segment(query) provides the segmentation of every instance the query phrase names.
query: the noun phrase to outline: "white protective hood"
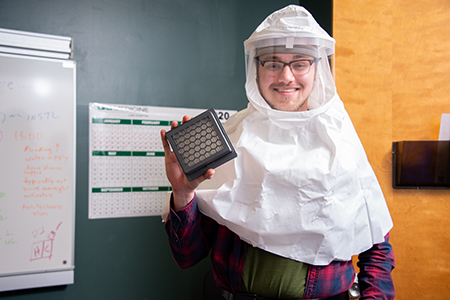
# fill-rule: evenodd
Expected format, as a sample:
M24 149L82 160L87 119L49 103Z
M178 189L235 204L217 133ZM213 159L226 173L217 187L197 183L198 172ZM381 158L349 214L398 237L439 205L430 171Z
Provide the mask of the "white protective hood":
M393 224L381 189L350 119L337 93L328 62L328 56L334 52L334 40L316 22L309 12L300 6L291 5L270 15L244 43L247 60L247 74L246 89L249 103L247 108L231 117L224 125L238 154L237 158L216 169L213 179L202 184L196 192L201 212L227 227L252 245L281 256L315 265L326 265L335 260L350 260L352 256L370 248L373 244L382 242ZM299 44L315 45L321 58L319 62L313 90L308 100L309 112L285 112L270 108L260 94L256 82L256 66L254 56L256 48L272 45L284 45L289 48Z

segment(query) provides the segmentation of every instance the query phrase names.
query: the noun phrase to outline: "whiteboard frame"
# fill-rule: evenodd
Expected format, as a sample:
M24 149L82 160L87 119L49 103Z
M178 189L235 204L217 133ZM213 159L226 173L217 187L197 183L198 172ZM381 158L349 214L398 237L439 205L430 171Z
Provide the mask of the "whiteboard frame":
M71 252L72 265L58 269L27 272L7 273L0 275L0 292L25 289L64 285L74 284L75 252L75 221L76 215L75 211L76 205L76 167L77 127L77 109L76 86L76 62L73 60L37 57L3 53L0 52L0 56L5 57L10 57L22 59L37 60L44 61L59 62L72 68L73 72L73 135L74 139L73 144L73 177L72 184L73 188L72 199L72 254Z
M74 270L59 271L42 273L19 275L14 276L0 277L0 292L1 292L42 287L53 286L66 285L74 283Z
M69 37L44 34L0 28L0 52L4 53L43 57L62 59L71 59L73 51L73 40Z

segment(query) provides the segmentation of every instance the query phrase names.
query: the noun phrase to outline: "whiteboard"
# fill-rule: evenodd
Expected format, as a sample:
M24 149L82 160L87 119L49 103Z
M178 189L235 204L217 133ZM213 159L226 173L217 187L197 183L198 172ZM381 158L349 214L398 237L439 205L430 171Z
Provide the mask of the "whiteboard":
M48 286L58 284L73 283L73 274L67 278L69 282L54 280L60 276L49 276L49 273L58 274L66 274L74 269L74 216L75 194L75 124L76 118L75 83L75 61L59 60L0 54L0 291L27 287ZM32 282L27 282L22 285L16 281L21 278L32 278ZM10 286L13 278L14 286Z

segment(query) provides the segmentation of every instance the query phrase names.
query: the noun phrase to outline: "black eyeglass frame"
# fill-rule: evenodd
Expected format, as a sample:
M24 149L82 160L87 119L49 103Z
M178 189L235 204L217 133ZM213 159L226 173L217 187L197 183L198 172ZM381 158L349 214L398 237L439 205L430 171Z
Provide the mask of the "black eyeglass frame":
M271 59L263 61L259 60L259 56L254 59L263 67L264 67L264 64L268 62L275 62L280 63L282 64L282 68L279 74L278 75L282 74L283 71L286 66L289 66L289 68L294 75L299 76L308 74L310 72L312 64L316 62L320 61L321 58L307 59L300 59L294 60L288 63L283 62L278 60L275 60ZM303 73L305 74L296 75L292 69L291 64L299 61L307 61L310 63L310 67L308 71L309 72Z

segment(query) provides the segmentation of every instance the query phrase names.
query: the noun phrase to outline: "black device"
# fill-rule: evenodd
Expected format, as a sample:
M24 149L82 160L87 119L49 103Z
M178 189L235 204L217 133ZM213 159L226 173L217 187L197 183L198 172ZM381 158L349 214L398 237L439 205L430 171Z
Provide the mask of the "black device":
M393 187L397 189L450 189L450 141L401 141L397 142L393 142Z
M236 157L237 155L217 115L214 109L212 108L167 132L166 136L188 180L190 181L204 174L208 169L215 168Z

